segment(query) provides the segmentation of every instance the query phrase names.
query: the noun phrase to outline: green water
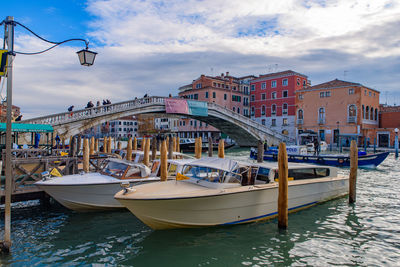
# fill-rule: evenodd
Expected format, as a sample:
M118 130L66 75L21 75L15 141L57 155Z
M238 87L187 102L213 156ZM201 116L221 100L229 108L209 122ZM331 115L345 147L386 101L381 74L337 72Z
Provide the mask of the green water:
M357 204L348 206L347 198L338 199L289 215L289 228L285 231L278 231L276 220L265 221L241 225L209 228L154 231L143 224L129 212L78 213L67 210L60 206L42 207L35 202L20 204L13 210L12 227L13 246L11 255L0 257L1 265L24 266L60 265L65 266L99 265L138 266L319 266L335 265L344 266L400 266L400 163L392 155L375 170L359 170L357 189ZM227 152L227 156L237 159L246 159L249 154L248 150L235 149ZM4 226L4 212L2 211L0 224L3 232ZM343 169L339 172L347 174L349 169Z

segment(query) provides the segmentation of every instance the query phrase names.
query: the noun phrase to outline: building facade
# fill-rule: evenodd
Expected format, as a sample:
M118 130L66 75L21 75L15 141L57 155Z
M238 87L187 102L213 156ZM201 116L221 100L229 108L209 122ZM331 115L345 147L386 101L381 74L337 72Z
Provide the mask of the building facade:
M249 116L250 102L249 96L250 80L254 78L254 76L247 76L239 78L231 76L226 71L225 75L223 72L220 76L211 77L211 76L202 75L190 84L183 86L179 88L179 97L189 99L209 102L217 104L245 116ZM220 138L221 134L219 130L212 126L199 121L186 118L182 118L179 122L179 136L192 138L201 136L203 138L212 137L214 140Z
M296 111L295 102L295 92L309 85L310 83L307 76L290 70L262 75L250 81L250 96L251 118L263 125L269 126L272 129L280 133L287 135L292 138L295 138L296 134L295 127L295 115Z
M329 144L334 144L349 145L350 141L354 139L358 141L359 145L362 145L364 141L373 144L374 134L379 126L379 98L380 92L357 83L342 81L337 79L332 81L304 88L296 91L296 115L297 137L300 144L306 142L298 137L305 132L315 132L321 141L325 141Z

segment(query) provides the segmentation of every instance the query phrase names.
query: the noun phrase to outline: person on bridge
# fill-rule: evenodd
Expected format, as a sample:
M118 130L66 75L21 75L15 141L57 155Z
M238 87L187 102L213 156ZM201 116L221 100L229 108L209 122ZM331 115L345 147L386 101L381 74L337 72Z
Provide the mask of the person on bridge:
M92 101L89 101L87 104L86 108L90 108L94 107L94 103L93 105Z
M72 110L73 112L74 105L71 105L68 109L69 113L70 111L69 117L72 117L73 113Z
M21 121L23 115L19 115L15 120L16 121Z
M314 155L319 155L319 143L318 138L315 138L313 144L314 142Z

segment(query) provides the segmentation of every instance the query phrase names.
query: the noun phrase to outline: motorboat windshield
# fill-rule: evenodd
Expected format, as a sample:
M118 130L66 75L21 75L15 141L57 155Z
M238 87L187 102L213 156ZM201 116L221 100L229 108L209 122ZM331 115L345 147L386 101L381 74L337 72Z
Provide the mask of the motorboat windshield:
M187 177L198 181L205 181L213 183L218 183L241 184L242 175L238 173L228 171L212 167L203 166L189 165L185 165L183 169L182 174Z
M109 161L108 161L104 167L102 171L103 173L117 178L121 178L127 169L128 167L128 165L121 162Z
M107 175L120 179L125 179L142 178L147 177L150 175L151 171L148 167L142 164L136 163L126 162L122 160L119 160L112 159L105 161L101 171L101 173Z

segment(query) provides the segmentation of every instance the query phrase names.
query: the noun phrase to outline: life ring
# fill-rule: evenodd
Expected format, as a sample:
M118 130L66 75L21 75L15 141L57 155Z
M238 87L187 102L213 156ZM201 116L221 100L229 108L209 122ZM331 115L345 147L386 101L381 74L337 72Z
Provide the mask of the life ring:
M343 164L344 160L341 158L339 158L338 161L339 164Z

